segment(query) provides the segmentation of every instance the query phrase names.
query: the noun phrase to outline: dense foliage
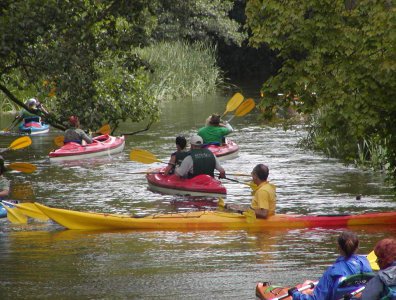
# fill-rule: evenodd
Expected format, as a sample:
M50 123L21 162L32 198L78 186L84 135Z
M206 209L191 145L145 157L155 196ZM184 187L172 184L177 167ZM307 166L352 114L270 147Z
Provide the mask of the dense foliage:
M200 41L214 41L221 40L225 42L240 45L246 36L242 30L241 25L230 17L229 13L232 9L234 5L234 0L192 0L178 1L176 5L174 0L158 0L158 5L156 10L159 25L153 33L153 37L155 41L172 41L177 40Z
M246 7L247 22L252 32L250 43L254 46L259 46L265 43L278 53L278 57L282 60L282 69L263 85L265 97L261 103L267 118L271 118L277 107L295 106L301 112L315 114L310 138L314 146L327 150L329 154L341 157L351 162L357 158L358 154L369 160L372 153L367 149L361 152L368 143L373 142L380 145L386 160L381 166L394 174L396 169L396 103L395 99L396 87L396 32L395 28L396 20L395 8L391 1L369 0L355 1L307 0L301 1L249 0ZM284 93L284 97L277 96L279 92Z
M122 121L129 119L136 122L146 119L152 121L158 118L159 102L151 92L150 86L153 72L158 76L159 71L136 55L136 48L144 48L152 43L165 40L175 42L182 39L211 41L213 37L229 42L240 43L244 36L239 31L239 25L228 17L228 11L232 8L233 2L229 0L225 1L194 0L182 1L179 6L168 0L100 1L89 0L75 1L5 0L0 3L0 90L12 101L20 106L24 106L23 100L32 97L37 97L53 112L48 121L55 127L62 128L68 115L74 114L80 116L83 126L94 129L106 122L110 122L114 128Z
M26 0L22 1L1 1L0 29L2 40L0 46L0 89L15 102L22 106L14 91L19 90L35 90L34 96L39 96L40 100L48 95L56 105L46 104L51 107L54 114L50 124L62 127L62 122L71 114L78 115L84 125L93 129L108 121L115 123L129 118L136 122L144 118L156 119L158 110L154 98L147 93L145 87L148 81L147 72L142 61L131 52L131 46L142 44L147 38L156 24L145 1L107 1L103 2L93 1L45 1Z

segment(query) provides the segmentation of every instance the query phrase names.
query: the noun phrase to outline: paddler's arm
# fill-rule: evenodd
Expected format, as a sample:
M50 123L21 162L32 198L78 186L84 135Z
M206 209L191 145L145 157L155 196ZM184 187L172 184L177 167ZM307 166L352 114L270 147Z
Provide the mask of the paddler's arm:
M80 136L82 139L83 140L88 144L91 144L93 141L91 137L87 135L84 131L80 129L79 132Z
M171 157L169 161L167 166L164 171L164 175L169 175L169 172L175 167L176 163L176 155L171 155Z
M261 208L257 209L253 209L255 212L257 218L267 219L268 217L268 210L266 209Z
M190 171L193 167L193 161L191 156L189 154L188 156L184 158L180 166L175 168L175 175L180 176L178 177L183 177L187 176Z

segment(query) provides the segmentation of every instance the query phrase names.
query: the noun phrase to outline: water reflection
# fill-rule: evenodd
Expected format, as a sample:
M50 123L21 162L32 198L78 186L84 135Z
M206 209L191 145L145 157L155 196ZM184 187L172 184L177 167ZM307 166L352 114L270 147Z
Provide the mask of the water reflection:
M234 230L224 231L125 231L107 232L67 231L53 223L32 221L25 225L15 225L2 218L0 222L0 294L2 299L41 299L154 299L254 299L254 288L257 281L270 281L277 284L293 285L306 279L317 279L336 256L335 240L342 229L314 229L247 231ZM38 170L30 175L11 171L7 175L15 184L15 196L25 200L34 199L45 204L78 210L117 213L148 213L210 208L217 202L209 199L188 199L178 196L157 194L149 191L144 174L132 174L162 165L160 163L145 165L129 160L129 151L134 148L142 148L153 152L159 159L167 161L174 148L174 137L180 134L188 136L199 128L210 113L223 111L229 96L214 95L206 98L189 99L164 105L160 122L142 134L127 137L123 154L77 163L49 164L48 154L55 146L52 139L61 133L55 130L44 136L33 138L33 147L18 151L9 152L4 155L7 162L23 161L35 164ZM307 214L348 213L396 210L391 188L387 187L381 175L343 166L339 161L295 147L299 138L305 134L303 128L298 126L285 133L280 126L269 126L258 123L254 111L245 117L233 119L232 124L236 130L230 137L241 146L239 158L222 163L228 173L250 173L255 164L262 162L270 166L270 180L278 186L278 212ZM368 253L381 237L396 235L395 227L354 227L361 240L361 253ZM238 204L249 204L251 199L250 190L246 185L224 181L228 191L227 202ZM129 132L143 128L146 124L124 124L119 132ZM0 148L8 146L16 137L0 136ZM1 116L0 126L6 127L12 120ZM245 177L234 177L239 180L249 180ZM355 200L358 194L363 196L360 200Z

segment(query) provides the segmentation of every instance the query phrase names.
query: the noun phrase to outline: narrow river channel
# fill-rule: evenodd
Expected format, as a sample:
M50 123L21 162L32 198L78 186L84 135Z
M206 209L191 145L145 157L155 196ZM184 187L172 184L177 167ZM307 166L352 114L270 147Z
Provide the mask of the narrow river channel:
M30 221L27 225L10 224L6 219L0 219L0 299L255 299L255 286L258 281L268 281L281 285L293 285L308 279L317 279L337 255L336 238L343 229L275 229L252 232L244 230L204 231L127 231L105 232L65 230L59 226L49 222ZM53 164L49 162L48 153L55 148L53 138L63 133L54 130L46 135L32 137L33 143L28 149L5 153L6 162L24 161L37 165L36 173L7 172L7 177L13 181L13 198L33 200L48 205L76 210L115 213L143 213L180 211L198 209L187 198L157 194L148 190L144 174L130 174L163 165L159 163L147 165L129 160L129 152L136 147L149 150L162 160L167 160L175 148L174 139L179 133L189 136L204 124L206 117L213 112L223 113L230 94L171 102L164 105L161 120L148 131L127 137L125 150L121 155L81 162ZM222 163L227 172L248 173L258 163L266 163L270 169L270 180L277 185L277 213L324 214L358 213L396 210L396 202L382 175L345 166L336 160L298 148L296 144L305 133L302 125L285 132L281 125L262 125L257 119L257 110L245 116L231 120L235 130L229 137L240 145L239 157ZM380 238L396 235L396 227L351 227L359 235L361 243L360 253L369 253ZM251 199L250 189L246 185L224 181L227 191L227 203L249 204ZM125 124L118 132L129 132L143 128L146 124L133 125ZM12 120L12 116L0 115L0 128L6 128ZM0 136L0 148L7 147L15 137ZM242 181L248 178L228 176Z

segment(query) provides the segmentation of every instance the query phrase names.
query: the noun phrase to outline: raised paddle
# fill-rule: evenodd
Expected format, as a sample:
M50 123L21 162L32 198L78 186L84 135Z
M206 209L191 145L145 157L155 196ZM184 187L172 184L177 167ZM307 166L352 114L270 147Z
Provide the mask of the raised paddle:
M30 202L26 203L21 203L15 204L4 201L2 202L6 204L15 207L15 210L19 209L21 213L31 218L37 219L42 221L46 221L50 218L42 212L35 204Z
M111 129L109 124L105 124L94 133L99 134L104 134L102 135L109 134L111 133ZM56 145L60 147L64 145L64 136L56 136L54 139L55 146Z
M245 100L236 110L234 114L228 121L229 123L236 115L236 117L240 117L244 116L249 113L249 112L255 108L255 103L253 99L252 98L248 98L250 99Z
M8 165L7 168L25 173L32 173L38 168L34 165L29 163L19 162L15 162Z
M26 224L27 222L27 217L23 214L17 209L15 207L9 206L1 202L1 203L3 206L7 211L7 218L11 223L18 224Z
M238 107L242 102L244 98L244 96L243 95L239 93L235 93L233 97L227 102L226 109L222 116L220 117L224 117L227 113L233 111L238 108Z
M24 136L19 138L18 138L11 143L9 147L1 150L0 153L3 153L10 150L16 150L20 149L25 148L31 145L32 141L30 137L26 136Z

